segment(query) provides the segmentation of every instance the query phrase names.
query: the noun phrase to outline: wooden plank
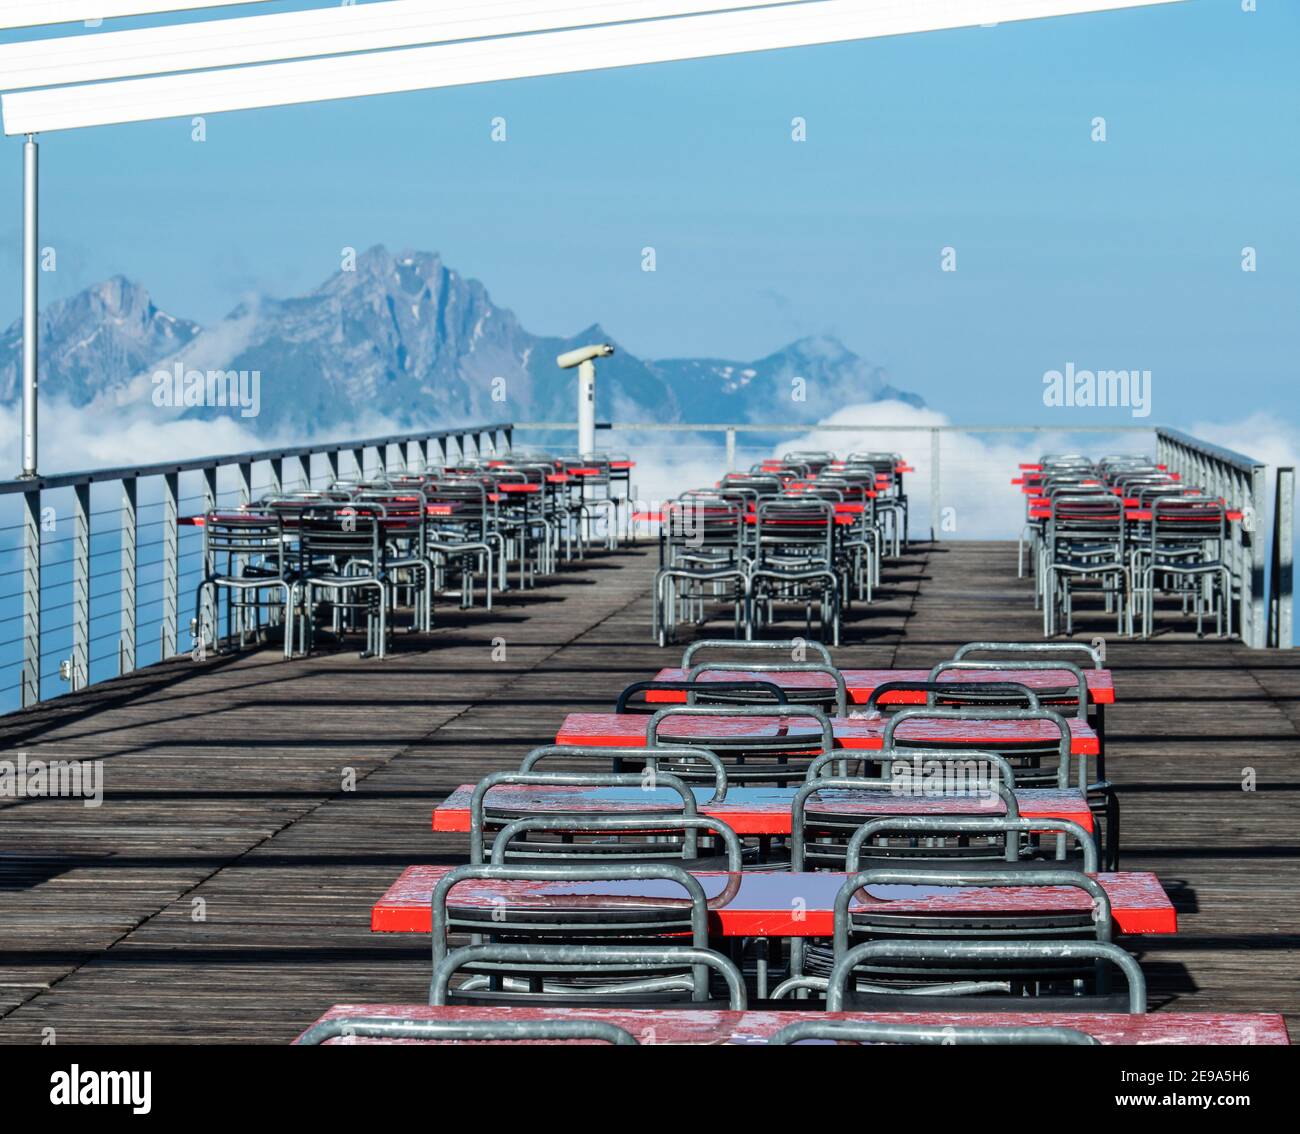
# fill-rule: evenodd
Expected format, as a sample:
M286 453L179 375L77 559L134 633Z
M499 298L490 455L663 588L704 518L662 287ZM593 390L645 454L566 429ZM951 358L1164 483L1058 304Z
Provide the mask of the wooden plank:
M419 1003L428 989L427 943L369 933L370 908L407 865L463 862L465 835L429 831L430 809L458 786L518 760L529 747L549 742L566 713L609 711L621 687L680 661L680 648L660 651L649 639L649 589L655 551L596 553L533 590L499 595L492 613L439 608L433 635L399 634L385 662L358 659L358 645L286 663L274 648L197 663L182 657L0 719L4 748L29 758L103 760L104 806L89 809L74 799L0 799L0 1042L41 1042L48 1027L60 1042L288 1042L334 1003ZM1178 909L1179 935L1139 945L1154 1004L1184 1011L1281 1012L1300 1020L1300 993L1292 971L1300 924L1292 896L1300 883L1300 840L1297 835L1300 657L1168 633L1150 642L1111 641L1107 652L1120 698L1107 709L1107 771L1121 785L1126 870L1157 872ZM948 543L916 546L886 569L876 604L851 608L837 662L852 668L927 667L967 640L1035 638L1041 633L1027 581L1016 579L1014 545ZM1080 637L1113 633L1113 618L1081 611ZM774 635L806 634L801 620L777 624ZM730 625L717 621L699 632L726 638Z

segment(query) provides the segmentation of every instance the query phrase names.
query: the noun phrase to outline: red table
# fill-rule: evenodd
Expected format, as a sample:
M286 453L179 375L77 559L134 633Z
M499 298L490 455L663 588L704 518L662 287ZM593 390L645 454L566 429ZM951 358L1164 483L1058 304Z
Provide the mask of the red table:
M833 931L833 902L847 875L836 872L748 872L693 872L710 900L710 933L725 937L830 937ZM682 888L667 880L561 882L526 880L474 880L455 886L450 901L452 908L496 909L501 907L618 910L653 908L685 903ZM870 910L917 916L986 913L992 916L1050 912L1087 913L1093 908L1086 892L1068 887L976 887L881 885L859 894L850 905L850 912ZM1110 898L1116 930L1129 934L1175 934L1176 912L1154 874L1143 872L1094 874ZM437 882L456 867L416 865L405 870L372 909L371 929L375 932L431 933L431 896Z
M1044 664L1041 670L953 670L944 672L939 679L945 682L998 683L1013 682L1036 690L1072 688L1076 679L1068 672ZM829 674L817 672L759 672L738 668L734 670L705 671L697 677L702 681L763 681L775 684L784 690L817 689L834 690L835 683ZM877 686L893 682L925 682L929 680L929 669L843 669L842 673L850 701L865 704ZM1109 669L1084 670L1091 704L1111 704L1116 702L1112 674ZM906 704L925 705L927 694L923 691L899 691L883 695L880 703L891 705ZM686 690L646 690L646 701L654 703L685 703L687 696ZM663 668L654 676L655 681L682 682L687 680L687 671L679 668Z
M810 717L770 715L749 717L684 716L663 721L658 733L660 743L682 742L738 748L751 741L755 747L784 751L818 748L822 731ZM1021 720L938 719L903 722L896 733L899 743L946 745L987 745L999 749L1022 744L1048 744L1060 737L1055 724L1045 719ZM557 733L555 743L565 745L623 747L645 747L650 717L643 714L569 713ZM832 717L834 747L849 750L880 750L889 717L866 719ZM1075 755L1096 755L1099 750L1097 735L1087 723L1076 718L1066 720L1072 733L1071 753Z
M678 793L661 789L621 788L588 788L571 785L502 785L490 789L485 803L493 815L526 813L643 813L648 808L678 810L682 801ZM1005 814L1005 806L998 796L977 792L937 794L908 793L879 789L828 789L815 795L809 807L818 815L841 814L868 817L932 814L989 816ZM792 787L730 787L723 802L711 803L713 788L692 788L700 814L721 819L739 836L790 835L792 827L791 808L797 789ZM1015 794L1021 815L1027 818L1051 818L1071 820L1090 832L1093 828L1092 815L1084 794L1076 790L1042 789L1016 789ZM433 811L433 830L443 832L469 832L473 784L460 786Z
M643 1043L683 1045L759 1045L787 1025L810 1020L907 1024L943 1027L1061 1027L1086 1032L1105 1045L1212 1045L1235 1046L1290 1045L1284 1017L1276 1014L1238 1014L1166 1012L1142 1015L1103 1013L966 1012L960 1013L809 1013L805 1011L726 1011L681 1009L552 1008L358 1004L333 1006L317 1022L351 1018L445 1021L525 1021L590 1020L606 1022L622 1028ZM326 1042L341 1045L431 1042L341 1037Z

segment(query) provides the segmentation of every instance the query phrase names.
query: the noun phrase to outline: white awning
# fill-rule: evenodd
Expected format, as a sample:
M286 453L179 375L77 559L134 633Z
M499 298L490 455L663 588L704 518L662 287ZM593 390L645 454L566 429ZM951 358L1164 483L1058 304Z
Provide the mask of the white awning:
M3 98L4 133L18 134L258 108L734 54L1063 15L1131 8L1182 0L811 0L799 3L620 24L331 56L7 93ZM297 14L314 18L317 28L334 28L338 8ZM279 18L266 16L238 22L252 23ZM192 29L212 26L192 23L181 27ZM38 41L21 46L40 49Z

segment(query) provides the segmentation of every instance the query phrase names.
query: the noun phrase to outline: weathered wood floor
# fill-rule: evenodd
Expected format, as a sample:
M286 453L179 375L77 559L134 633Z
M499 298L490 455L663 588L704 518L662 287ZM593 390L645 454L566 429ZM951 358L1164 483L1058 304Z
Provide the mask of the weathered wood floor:
M494 612L446 613L432 638L404 638L382 664L347 651L286 663L272 649L204 663L179 660L0 720L4 759L103 759L106 797L99 809L71 800L0 800L0 1039L16 1042L133 1042L240 1041L285 1042L334 1002L421 1001L430 966L424 941L370 935L369 906L406 865L463 859L463 836L434 836L429 811L454 786L516 761L527 747L549 741L566 710L610 706L619 689L675 657L648 642L651 548L596 556L526 595L505 595ZM1158 871L1180 909L1181 934L1141 948L1155 1003L1184 1009L1300 1012L1296 964L1300 935L1300 655L1167 636L1150 643L1113 642L1110 655L1122 701L1108 712L1108 771L1122 786L1125 867ZM837 661L856 666L928 665L969 639L1037 637L1039 627L1009 544L956 544L918 548L889 570L878 603L855 611Z

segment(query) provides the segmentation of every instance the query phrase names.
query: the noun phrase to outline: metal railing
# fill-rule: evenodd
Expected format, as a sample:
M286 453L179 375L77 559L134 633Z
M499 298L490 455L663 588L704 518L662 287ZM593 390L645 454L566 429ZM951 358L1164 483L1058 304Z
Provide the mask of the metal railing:
M0 482L0 711L36 703L57 688L72 690L182 653L181 633L188 620L188 602L202 575L200 529L179 524L183 516L247 502L269 492L323 485L341 476L416 469L466 456L508 453L518 431L572 433L577 424L563 423L501 423L53 475ZM1219 495L1247 518L1233 532L1230 563L1241 584L1241 635L1248 646L1291 645L1294 470L1279 470L1270 559L1266 515L1267 468L1262 463L1171 429L1148 426L953 426L854 424L803 426L754 423L686 424L604 423L600 430L719 435L723 443L710 451L736 466L739 436L795 436L808 432L928 435L928 478L931 537L944 536L944 469L953 483L967 482L972 472L949 452L945 465L943 438L961 434L1153 434L1160 462ZM997 468L989 485L1005 488L1005 468Z
M1265 569L1268 535L1263 530L1266 504L1267 464L1176 430L1162 428L1157 431L1157 460L1184 479L1224 499L1229 508L1241 511L1243 520L1231 526L1227 551L1228 565L1240 585L1240 607L1239 624L1242 641L1253 647L1263 648L1269 644ZM1288 588L1286 620L1290 621L1291 596Z
M597 429L615 432L717 435L723 439L726 469L736 469L739 437L756 435L794 437L811 433L896 434L916 435L920 446L903 454L911 460L923 460L928 449L928 493L930 538L939 540L952 528L946 523L945 474L952 457L944 458L944 439L965 435L1068 435L1154 436L1156 459L1190 481L1225 499L1229 508L1243 512L1243 522L1232 525L1228 562L1240 587L1240 636L1250 647L1292 646L1292 516L1294 508L1294 471L1279 469L1271 572L1266 570L1269 536L1265 530L1268 465L1176 430L1156 425L949 425L889 424L663 423L597 422ZM572 433L577 427L571 422L516 422L516 432ZM1004 487L1009 467L987 470L990 490ZM972 470L959 463L953 481L960 484ZM1140 449L1150 452L1148 440Z
M68 691L176 655L181 651L182 595L193 592L202 576L201 529L181 527L182 516L245 503L267 493L321 485L354 473L368 476L509 451L513 425L498 423L350 441L230 454L184 461L93 470L0 482L0 709L36 704L60 678Z

